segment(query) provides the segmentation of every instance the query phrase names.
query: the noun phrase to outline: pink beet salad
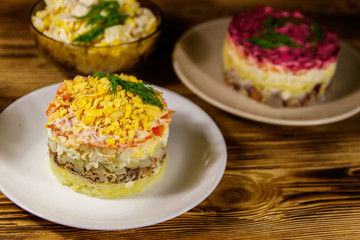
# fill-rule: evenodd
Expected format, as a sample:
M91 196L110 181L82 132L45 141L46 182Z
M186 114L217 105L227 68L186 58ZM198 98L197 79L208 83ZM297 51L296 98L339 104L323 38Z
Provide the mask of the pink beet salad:
M338 39L335 34L299 12L278 11L267 6L265 7L257 7L247 12L244 12L234 17L229 26L229 35L233 42L244 47L244 55L253 57L257 63L261 64L269 61L275 65L279 65L293 72L312 69L314 68L321 69L336 61L340 48Z

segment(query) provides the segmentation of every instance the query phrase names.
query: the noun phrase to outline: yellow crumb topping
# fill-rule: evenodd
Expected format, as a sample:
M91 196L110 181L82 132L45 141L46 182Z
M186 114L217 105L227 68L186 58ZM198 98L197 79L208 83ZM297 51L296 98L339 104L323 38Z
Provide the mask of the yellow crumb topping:
M77 121L75 122L74 126L77 132L92 128L101 135L112 136L106 139L109 146L114 146L117 142L121 144L133 141L136 130L145 131L149 131L154 127L155 121L168 113L165 103L160 92L158 97L164 107L162 109L154 105L143 102L139 96L129 91L125 91L119 84L117 87L117 94L110 92L109 87L110 82L106 76L100 79L90 76L86 77L82 76L78 76L71 80L66 80L60 85L56 96L50 104L47 112L48 118L47 128L58 119L63 117L68 119L75 117ZM142 81L131 75L120 74L119 77L124 80L130 82L141 83Z

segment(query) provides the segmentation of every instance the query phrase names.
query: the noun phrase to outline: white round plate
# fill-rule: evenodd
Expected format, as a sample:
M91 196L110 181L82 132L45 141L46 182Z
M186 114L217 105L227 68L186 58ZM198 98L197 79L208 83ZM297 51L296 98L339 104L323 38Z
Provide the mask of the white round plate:
M334 84L329 97L325 102L308 107L294 108L278 108L270 107L243 96L239 95L236 91L225 85L222 74L222 48L227 28L231 18L223 18L206 22L196 26L185 33L178 41L175 46L173 53L173 66L177 75L184 84L197 95L206 101L223 110L238 116L248 119L272 124L301 126L306 125L315 125L329 123L345 119L356 114L360 111L360 53L344 42L341 42L341 49L338 61L338 67L335 75Z
M44 126L46 122L45 111L50 100L54 97L58 85L52 85L33 92L21 98L12 104L0 114L0 189L9 199L22 208L42 218L64 225L86 229L107 230L127 229L147 226L162 222L177 216L191 209L204 200L215 188L221 179L226 166L227 156L226 146L222 134L211 118L199 107L185 98L165 89L154 86L158 90L163 92L169 108L176 111L170 126L170 135L168 145L168 155L166 168L162 177L142 193L128 197L108 200L104 199L93 198L74 192L70 188L60 185L50 171L47 150L47 137Z

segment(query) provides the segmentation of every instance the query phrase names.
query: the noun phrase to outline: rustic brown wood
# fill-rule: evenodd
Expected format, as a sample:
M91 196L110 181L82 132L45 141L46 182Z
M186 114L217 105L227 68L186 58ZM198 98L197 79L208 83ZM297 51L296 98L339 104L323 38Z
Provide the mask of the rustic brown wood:
M203 101L183 86L174 73L171 66L171 53L174 44L180 35L190 27L200 22L213 18L231 15L254 6L268 4L263 0L211 0L175 0L177 1L154 0L163 10L165 17L164 30L157 50L140 69L136 74L148 81L167 88L184 96L197 104L207 112L217 123L225 138L228 152L228 163L223 179L213 193L200 204L186 213L171 220L149 227L120 231L93 231L70 228L41 219L19 208L0 193L0 239L111 239L115 238L128 239L144 238L149 239L282 239L360 239L360 114L337 123L320 126L298 127L274 126L250 121L228 114ZM72 76L71 74L50 64L40 56L30 35L28 25L29 11L34 1L24 0L9 0L0 2L0 112L20 97L34 90ZM270 2L274 7L293 10L298 9L310 15L322 23L326 24L344 40L360 50L360 2L356 0L314 0L310 1L296 0L276 0Z

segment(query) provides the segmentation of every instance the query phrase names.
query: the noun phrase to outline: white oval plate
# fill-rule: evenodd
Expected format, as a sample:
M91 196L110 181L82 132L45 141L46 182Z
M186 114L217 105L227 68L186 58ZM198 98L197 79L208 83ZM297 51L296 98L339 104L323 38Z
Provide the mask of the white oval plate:
M341 41L341 50L339 56L338 67L335 75L334 84L329 98L323 103L312 106L293 109L285 108L275 108L264 105L246 97L240 95L224 84L222 73L222 58L221 54L226 31L231 18L223 18L205 22L194 27L185 33L178 41L175 46L173 53L173 66L177 75L184 84L197 95L206 101L223 110L238 116L248 119L272 124L302 126L324 124L342 120L354 115L360 111L360 53L347 44Z
M108 230L127 229L147 226L162 222L177 216L193 208L207 197L215 188L221 179L226 166L227 156L226 146L222 134L212 119L199 107L183 97L163 88L153 86L158 90L162 91L170 109L175 110L170 128L170 136L168 144L168 158L163 177L156 182L142 193L124 198L108 200L93 198L77 193L67 187L60 185L50 171L47 150L47 137L44 126L46 122L45 111L50 100L54 97L58 85L52 85L33 92L21 98L12 104L0 114L0 189L9 199L22 208L42 218L64 225L87 229Z

